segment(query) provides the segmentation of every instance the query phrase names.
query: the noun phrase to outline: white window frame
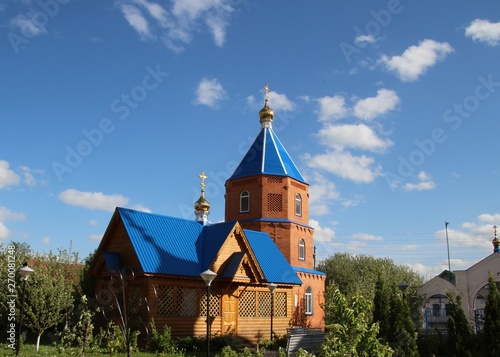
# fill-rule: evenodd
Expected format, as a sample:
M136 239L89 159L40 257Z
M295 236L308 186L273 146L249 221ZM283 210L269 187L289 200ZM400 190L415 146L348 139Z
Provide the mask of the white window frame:
M248 190L245 190L240 193L240 213L245 213L249 212L250 208L250 194ZM243 199L246 199L247 203L247 206L245 211L243 208Z

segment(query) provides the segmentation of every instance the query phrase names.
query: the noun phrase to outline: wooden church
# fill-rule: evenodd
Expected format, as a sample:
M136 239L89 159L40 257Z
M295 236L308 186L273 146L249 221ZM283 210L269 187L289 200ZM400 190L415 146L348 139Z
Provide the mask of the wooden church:
M225 222L213 224L208 223L210 204L205 198L204 187L205 174L201 174L201 196L194 205L195 219L189 220L117 207L94 257L90 270L91 277L98 279L96 294L105 315L112 318L125 317L131 327L146 323L149 317L153 318L158 329L168 324L174 336L207 336L207 301L209 308L209 326L212 335L232 334L252 342L270 338L271 333L284 336L288 327L299 326L324 328L324 310L325 274L314 269L314 230L308 223L308 185L272 128L274 113L269 104L269 90L266 84L265 105L259 113L261 129L252 145L231 177L226 181ZM215 277L209 288L199 274L212 271Z

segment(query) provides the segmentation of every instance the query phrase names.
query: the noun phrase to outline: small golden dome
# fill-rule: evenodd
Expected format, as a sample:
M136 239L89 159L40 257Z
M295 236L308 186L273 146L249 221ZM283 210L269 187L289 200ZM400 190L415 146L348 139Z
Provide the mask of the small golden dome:
M268 122L269 123L273 121L274 116L274 112L269 106L269 87L267 84L264 86L265 92L265 103L264 107L260 110L259 115L261 124Z
M194 207L196 211L209 211L210 207L210 203L206 200L204 193L204 191L202 191L199 199L195 202Z
M268 101L266 98L265 106L261 109L259 113L260 120L261 124L264 120L273 120L274 115L274 111L268 106Z

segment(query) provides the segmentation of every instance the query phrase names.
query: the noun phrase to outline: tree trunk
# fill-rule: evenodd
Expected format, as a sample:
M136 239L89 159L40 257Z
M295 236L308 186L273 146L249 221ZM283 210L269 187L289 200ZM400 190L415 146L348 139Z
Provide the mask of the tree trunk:
M39 349L39 345L41 336L41 332L40 334L38 334L36 345L36 350L38 353Z

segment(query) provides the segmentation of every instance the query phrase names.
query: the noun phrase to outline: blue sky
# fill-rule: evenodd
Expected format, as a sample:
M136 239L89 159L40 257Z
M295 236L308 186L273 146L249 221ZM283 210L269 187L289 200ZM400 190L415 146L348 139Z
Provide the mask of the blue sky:
M0 110L0 241L25 241L38 252L72 247L83 258L97 247L116 205L193 219L193 205L200 193L198 173L205 171L211 223L224 220L224 184L260 130L258 112L263 105L263 85L270 84L270 104L275 112L274 129L310 185L310 225L314 227L319 260L340 252L389 257L399 264L407 264L428 278L448 267L445 226L447 220L452 269L465 269L492 252L493 225L500 225L498 160L500 123L500 3L496 1L430 0L271 2L235 0L117 1L13 0L0 2L1 103Z

